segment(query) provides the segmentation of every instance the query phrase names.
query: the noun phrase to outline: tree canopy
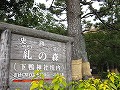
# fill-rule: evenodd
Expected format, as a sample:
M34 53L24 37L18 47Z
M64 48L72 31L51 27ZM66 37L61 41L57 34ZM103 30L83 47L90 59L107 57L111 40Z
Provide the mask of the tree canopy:
M95 18L100 20L101 21L100 23L96 23L95 25L96 29L96 32L90 32L85 34L86 40L87 50L89 59L92 65L94 64L98 69L99 67L99 70L102 70L104 65L107 64L107 69L113 69L118 68L119 70L120 64L119 65L120 59L120 51L119 53L120 49L120 36L119 38L120 34L119 30L120 28L120 23L119 25L120 17L119 19L120 15L119 11L120 7L119 9L120 4L119 0L107 0L107 1L102 4L101 3L101 8L97 11L96 16Z
M0 1L1 6L0 7L0 18L1 16L0 21L1 21L9 23L23 26L31 28L44 30L50 32L59 34L66 35L66 26L60 22L58 22L53 18L53 14L49 12L46 12L45 9L46 8L44 4L37 4L33 1L35 0L19 0L21 1L13 0L2 0L4 1Z

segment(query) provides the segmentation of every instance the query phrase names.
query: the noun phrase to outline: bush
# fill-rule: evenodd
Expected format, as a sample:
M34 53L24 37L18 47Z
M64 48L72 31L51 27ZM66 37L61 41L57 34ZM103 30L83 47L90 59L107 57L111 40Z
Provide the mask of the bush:
M31 84L30 90L69 90L67 89L72 90L120 90L120 75L116 75L115 73L108 73L107 78L106 80L103 80L91 78L87 80L84 80L72 81L68 83L66 83L66 81L64 77L60 75L57 74L53 79L52 82L47 83L47 82L44 81L44 76L45 75L41 74L41 71L37 71L39 70L35 71L35 77L33 78L33 82ZM36 81L35 82L35 78L40 78L40 80Z

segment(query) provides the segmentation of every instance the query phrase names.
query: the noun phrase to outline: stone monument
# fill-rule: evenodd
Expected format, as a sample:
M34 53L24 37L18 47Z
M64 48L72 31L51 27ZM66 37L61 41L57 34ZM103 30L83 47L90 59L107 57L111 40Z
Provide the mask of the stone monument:
M1 34L0 47L0 55L1 53L0 60L0 90L14 90L18 88L21 90L29 90L30 86L30 84L34 75L34 70L40 70L44 71L42 72L45 76L45 80L52 80L52 79L55 74L60 74L67 78L65 79L68 81L72 80L71 69L71 46L73 39L73 38L65 36L55 34L39 30L36 30L20 26L0 22L0 30Z

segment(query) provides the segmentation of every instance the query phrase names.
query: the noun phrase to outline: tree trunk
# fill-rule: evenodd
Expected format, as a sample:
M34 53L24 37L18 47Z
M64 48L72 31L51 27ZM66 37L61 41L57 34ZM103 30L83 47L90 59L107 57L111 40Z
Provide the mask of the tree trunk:
M67 10L67 15L68 29L68 35L72 37L74 37L74 39L72 51L72 58L73 60L77 60L82 58L83 61L88 61L87 54L85 48L86 50L85 45L85 43L82 31L81 24L81 16L80 18L81 14L80 1L81 0L66 0Z
M81 60L83 61L82 66L81 68L80 68L76 66L78 64L76 62L76 65L75 64L74 66L72 61L72 69L77 68L74 70L78 71L77 73L74 73L74 71L72 71L72 78L75 78L72 80L77 80L81 79L80 77L81 73L78 73L79 71L81 72L82 70L82 75L83 79L88 79L88 76L91 76L90 68L90 64L89 64L86 51L85 42L82 31L81 22L81 13L80 0L66 0L67 10L67 14L68 30L68 36L73 37L74 39L73 45L72 48L72 60L76 60L80 61Z

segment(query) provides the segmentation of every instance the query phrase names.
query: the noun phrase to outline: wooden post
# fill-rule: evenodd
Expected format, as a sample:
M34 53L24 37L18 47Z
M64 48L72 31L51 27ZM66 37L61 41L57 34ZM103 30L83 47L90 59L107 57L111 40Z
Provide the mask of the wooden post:
M6 30L2 32L1 37L0 44L1 48L0 55L1 53L0 58L0 90L7 90L8 86L8 82L9 78L8 80L9 74L9 62L10 58L9 60L10 56L10 52L9 54L10 48L10 40L11 32L8 30Z
M67 76L68 80L66 81L68 82L72 80L72 72L71 67L72 69L71 64L72 60L71 57L71 53L72 55L71 50L71 42L67 42L66 45L66 53L67 57L66 55L67 59Z

